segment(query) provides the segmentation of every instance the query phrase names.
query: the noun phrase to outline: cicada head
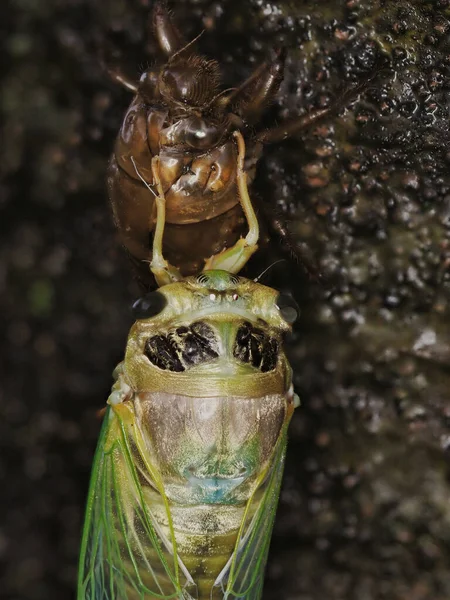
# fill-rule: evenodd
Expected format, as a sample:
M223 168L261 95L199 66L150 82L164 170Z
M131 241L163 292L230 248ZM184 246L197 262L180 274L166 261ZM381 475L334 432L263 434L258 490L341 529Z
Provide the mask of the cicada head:
M259 394L262 388L265 392L284 393L290 385L290 370L282 345L284 334L289 331L296 316L296 307L273 289L224 271L207 271L179 282L167 285L138 301L135 306L137 320L130 333L125 361L132 387L149 391L190 389L197 395L211 395L211 390L221 394L236 391L240 396ZM211 383L205 385L207 377Z
M159 79L159 89L162 96L170 102L181 103L190 107L202 107L208 104L215 96L220 83L220 68L217 62L195 54L185 55L182 53L173 56L166 65L162 67Z

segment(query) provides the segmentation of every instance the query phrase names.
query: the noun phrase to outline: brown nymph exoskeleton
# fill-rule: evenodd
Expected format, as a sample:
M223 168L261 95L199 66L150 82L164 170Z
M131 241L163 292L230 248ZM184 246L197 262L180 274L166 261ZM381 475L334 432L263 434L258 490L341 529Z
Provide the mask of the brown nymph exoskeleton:
M152 235L155 227L157 190L152 171L152 158L157 156L160 182L165 199L164 251L170 262L184 275L201 272L211 257L233 247L240 239L246 225L237 182L239 159L235 133L240 132L246 141L245 169L247 182L251 183L264 144L284 139L329 114L337 105L320 109L270 130L254 133L262 114L277 92L283 77L284 53L276 50L270 59L262 64L239 87L221 91L219 63L196 54L193 41L186 44L171 19L165 3L157 2L153 11L153 27L159 46L168 61L159 68L145 70L137 83L118 69L109 69L111 76L135 94L118 135L108 171L108 188L114 216L122 242L136 265L141 282L146 288L152 283L148 264L151 259ZM345 106L359 91L356 87L340 98L339 106ZM280 225L278 232L282 236L286 230Z

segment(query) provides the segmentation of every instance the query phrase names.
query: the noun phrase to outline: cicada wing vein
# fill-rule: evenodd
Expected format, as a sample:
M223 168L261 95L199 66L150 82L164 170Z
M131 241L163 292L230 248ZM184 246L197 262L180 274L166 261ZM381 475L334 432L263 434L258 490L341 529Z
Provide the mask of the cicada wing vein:
M247 600L260 600L264 581L264 573L278 501L283 472L287 438L287 424L286 424L265 474L265 480L262 484L263 494L258 498L258 488L249 500L233 555L214 584L222 589L224 599L241 598ZM250 519L251 507L255 502L258 506Z
M78 586L78 600L148 600L152 598L189 600L194 597L187 591L193 582L187 578L185 568L179 569L175 540L169 540L161 535L149 509L145 503L140 474L136 466L127 425L120 416L120 412L109 408L106 413L94 462L88 500L81 552Z

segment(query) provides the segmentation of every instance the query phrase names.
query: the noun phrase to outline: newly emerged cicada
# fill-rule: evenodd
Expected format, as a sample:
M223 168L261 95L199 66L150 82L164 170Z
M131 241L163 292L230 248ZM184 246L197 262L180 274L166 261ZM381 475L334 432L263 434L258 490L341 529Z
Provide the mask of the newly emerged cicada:
M155 186L156 225L150 267L161 288L141 298L134 306L136 321L129 334L124 361L117 368L93 468L80 561L78 600L231 599L260 600L265 566L282 477L288 425L298 399L293 392L291 370L283 349L283 338L298 314L294 302L272 289L231 273L240 269L247 250L256 248L257 232L251 225L245 243L211 260L208 271L185 278L165 260L161 247L164 236L166 201L162 184L160 159L157 155L151 162L151 176ZM248 197L242 163L245 143L238 133L237 179L246 213L252 222L257 221Z
M121 127L109 165L108 188L115 221L123 244L137 267L141 281L147 286L149 276L148 263L151 258L151 238L155 225L154 183L151 170L152 157L159 156L162 187L166 198L166 219L164 250L171 263L184 275L199 273L205 268L205 261L215 254L234 245L240 237L245 223L237 186L237 152L233 139L233 133L239 130L247 140L245 167L250 183L264 144L283 139L347 104L359 90L357 86L341 96L338 104L319 109L271 130L258 130L258 124L265 109L275 97L283 77L284 52L274 51L271 59L260 65L249 78L236 88L220 90L220 64L196 53L193 42L185 43L170 17L165 3L157 2L153 12L153 27L161 50L168 60L161 67L144 70L139 82L133 81L118 68L110 69L111 76L135 94ZM287 235L287 228L277 227L278 235Z
M285 305L275 290L223 271L209 271L163 287L143 299L138 307L138 319L130 332L124 361L117 371L117 379L110 396L93 469L81 557L78 600L217 599L234 598L261 599L264 571L282 476L288 426L294 407L290 368L282 348L283 335L290 327Z

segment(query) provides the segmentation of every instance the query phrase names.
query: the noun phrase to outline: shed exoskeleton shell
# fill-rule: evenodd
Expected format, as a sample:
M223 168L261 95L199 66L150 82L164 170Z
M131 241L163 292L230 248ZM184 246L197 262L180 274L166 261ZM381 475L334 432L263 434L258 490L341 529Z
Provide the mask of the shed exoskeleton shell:
M148 288L151 281L146 265L151 258L151 236L155 227L155 209L151 163L153 157L159 156L161 185L166 201L166 222L164 250L170 262L184 275L202 272L209 257L235 245L245 227L245 219L240 205L237 181L237 153L232 135L239 130L246 139L245 171L251 184L264 144L284 139L347 104L356 96L362 86L356 86L340 96L338 102L328 107L318 109L273 129L258 131L258 124L265 109L275 97L283 77L284 51L277 50L251 74L249 78L236 88L221 90L220 69L218 62L199 55L194 48L194 41L186 44L170 17L165 3L156 2L153 13L153 29L161 50L167 61L159 67L151 68L143 72L139 82L133 81L116 68L109 70L114 79L135 93L117 138L108 173L108 188L115 221L122 241L135 265L143 287ZM273 231L283 239L289 236L288 229L272 217ZM289 243L290 250L296 253L297 245Z

